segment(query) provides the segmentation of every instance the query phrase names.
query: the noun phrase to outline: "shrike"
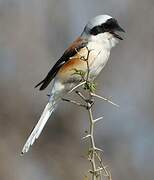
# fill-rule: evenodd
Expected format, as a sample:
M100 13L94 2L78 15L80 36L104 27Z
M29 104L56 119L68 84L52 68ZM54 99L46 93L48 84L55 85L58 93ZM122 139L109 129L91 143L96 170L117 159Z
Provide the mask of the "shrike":
M111 48L117 44L119 39L122 40L122 38L116 33L119 31L125 32L120 26L117 21L117 20L108 15L100 15L91 19L87 24L84 29L82 33L69 47L62 56L51 69L47 75L40 83L36 85L36 87L40 86L40 90L44 90L49 84L53 79L53 83L51 91L51 95L47 104L38 122L31 133L29 137L22 150L22 154L28 151L30 147L40 135L47 121L59 102L63 96L69 92L72 88L81 83L81 77L74 73L74 69L81 70L87 73L87 63L81 59L81 56L86 58L87 54L87 49L91 50L88 57L89 71L89 79L94 80L107 63L110 53Z

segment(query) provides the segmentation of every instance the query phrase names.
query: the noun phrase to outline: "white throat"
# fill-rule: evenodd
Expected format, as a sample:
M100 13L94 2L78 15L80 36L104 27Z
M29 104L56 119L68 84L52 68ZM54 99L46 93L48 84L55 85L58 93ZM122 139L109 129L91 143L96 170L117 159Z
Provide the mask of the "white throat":
M87 36L88 40L88 41L95 42L101 44L102 44L103 47L109 50L111 50L112 46L113 47L119 42L117 38L116 38L111 34L107 32L104 33L103 33L96 35L89 35Z

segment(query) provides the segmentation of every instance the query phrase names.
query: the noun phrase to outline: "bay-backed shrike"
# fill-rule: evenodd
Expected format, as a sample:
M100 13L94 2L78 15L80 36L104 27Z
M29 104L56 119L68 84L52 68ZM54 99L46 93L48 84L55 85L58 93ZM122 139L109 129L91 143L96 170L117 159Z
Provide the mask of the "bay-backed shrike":
M40 90L44 90L49 84L53 79L53 83L49 100L38 122L33 130L30 135L22 150L22 154L28 151L30 147L39 136L43 129L47 121L54 110L56 106L60 99L74 87L81 82L81 77L73 72L75 69L80 70L87 72L87 63L81 59L81 56L86 58L87 54L87 48L91 50L88 57L89 71L89 79L94 80L103 68L107 62L109 57L111 48L115 46L118 42L118 39L122 40L122 38L115 32L120 31L125 32L118 24L117 20L108 15L99 15L90 20L85 27L82 33L69 47L62 56L51 69L47 75L40 83L36 85L36 87L40 86Z

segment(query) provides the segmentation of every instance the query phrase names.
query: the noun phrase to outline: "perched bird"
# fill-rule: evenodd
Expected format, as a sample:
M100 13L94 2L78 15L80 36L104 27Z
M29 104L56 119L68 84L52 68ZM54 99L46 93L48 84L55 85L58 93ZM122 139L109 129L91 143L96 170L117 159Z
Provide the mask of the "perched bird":
M100 15L93 18L88 22L80 36L72 43L62 56L51 69L47 75L40 83L36 85L36 87L40 86L40 90L44 90L49 84L53 80L50 98L38 122L32 131L22 150L22 154L28 151L30 147L40 135L47 121L59 102L63 96L70 91L70 90L81 82L81 77L73 72L75 69L80 70L87 72L87 63L80 57L87 57L87 50L91 51L90 52L88 57L89 71L89 78L93 81L104 67L108 60L110 53L111 48L117 44L119 39L122 40L122 37L116 33L119 31L125 32L120 26L117 21L117 20L108 15Z

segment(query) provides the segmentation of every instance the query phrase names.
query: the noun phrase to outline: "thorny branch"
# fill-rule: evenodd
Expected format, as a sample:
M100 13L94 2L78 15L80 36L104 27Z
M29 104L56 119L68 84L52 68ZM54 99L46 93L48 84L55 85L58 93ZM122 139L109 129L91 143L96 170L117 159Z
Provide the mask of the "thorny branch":
M72 89L69 93L73 92L73 91L82 86L84 92L85 90L88 95L88 99L81 91L75 91L77 95L81 98L84 103L78 102L75 100L71 100L63 98L61 99L63 100L72 103L76 105L84 108L87 110L89 117L89 129L88 134L84 137L81 139L89 139L90 141L88 152L88 159L90 163L91 167L91 171L90 169L89 171L91 175L91 180L102 180L106 178L109 180L112 180L110 171L109 171L107 167L104 163L102 158L103 154L101 153L104 152L100 149L96 147L94 136L94 130L96 122L100 121L103 117L100 117L96 119L93 118L92 110L92 106L93 106L95 100L93 99L96 97L117 107L119 107L117 104L111 101L111 98L106 98L101 96L94 93L95 87L95 85L93 81L90 81L90 69L88 61L90 53L93 50L89 50L88 47L86 47L87 51L87 55L86 57L81 55L76 49L76 51L79 55L81 60L85 61L87 65L87 71L85 72L75 69L75 73L74 74L80 75L83 81ZM87 176L86 179L88 179Z

